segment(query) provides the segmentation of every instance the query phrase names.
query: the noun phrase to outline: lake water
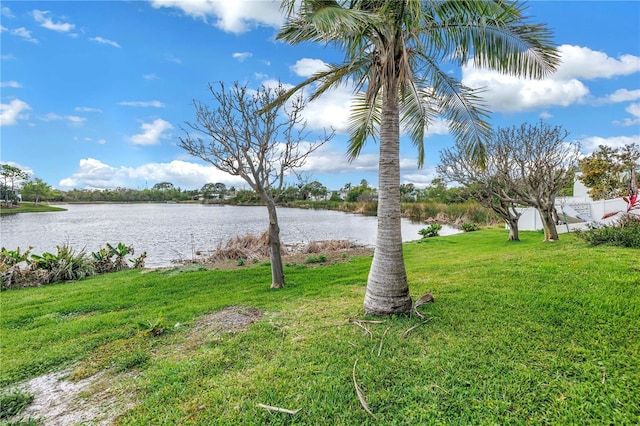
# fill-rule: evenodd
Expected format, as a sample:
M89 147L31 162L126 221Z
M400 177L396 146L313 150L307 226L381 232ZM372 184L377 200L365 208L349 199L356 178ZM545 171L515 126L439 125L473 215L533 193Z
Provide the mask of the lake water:
M136 255L147 251L146 267L169 266L172 260L191 259L194 250L208 251L234 237L250 233L260 235L268 228L268 216L266 207L256 206L229 206L190 204L72 204L63 206L68 211L44 213L25 213L0 216L0 239L2 247L13 250L19 247L23 250L33 246L32 253L56 252L56 245L67 244L77 251L85 249L89 252L96 251L107 243L116 244L120 242L134 247ZM306 243L314 240L347 239L366 246L375 246L377 218L334 211L285 208L278 208L278 214L282 241L286 244ZM402 227L403 241L420 239L418 231L427 225L403 219ZM440 234L448 235L459 231L445 226Z

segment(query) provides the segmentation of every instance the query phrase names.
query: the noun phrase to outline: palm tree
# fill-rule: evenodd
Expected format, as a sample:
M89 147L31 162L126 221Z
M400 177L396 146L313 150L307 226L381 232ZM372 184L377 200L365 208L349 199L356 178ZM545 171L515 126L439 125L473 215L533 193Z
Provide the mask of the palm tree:
M490 135L490 127L487 121L488 111L482 106L478 91L465 86L447 73L443 66L447 64L464 65L470 60L474 65L520 76L539 78L554 70L558 60L557 52L551 43L551 33L544 25L527 23L524 5L502 0L465 1L457 0L283 0L283 7L288 19L276 38L295 44L310 41L333 45L345 53L344 63L331 65L294 87L277 102L285 102L290 95L307 86L313 87L312 100L341 84L350 83L356 86L350 121L350 142L348 154L351 161L358 156L368 138L379 139L379 186L377 239L363 306L367 313L379 315L408 312L412 305L403 258L401 232L399 147L401 122L417 149L418 165L422 167L424 160L424 130L438 118L446 118L454 138L463 144L476 161L483 163L484 143Z

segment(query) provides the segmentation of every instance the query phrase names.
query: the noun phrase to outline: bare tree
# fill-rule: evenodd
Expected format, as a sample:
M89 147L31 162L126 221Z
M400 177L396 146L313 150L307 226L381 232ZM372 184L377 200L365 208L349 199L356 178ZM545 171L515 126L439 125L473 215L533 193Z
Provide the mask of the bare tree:
M559 126L552 126L541 122L536 125L526 124L498 129L492 140L498 173L497 178L513 191L515 200L520 203L537 209L541 215L546 241L558 241L558 235L556 226L557 216L555 201L557 195L573 176L573 171L580 154L579 144L567 142L568 132Z
M507 181L498 178L500 166L504 164L504 160L496 156L494 143L490 140L485 144L487 157L484 167L478 164L464 147L458 144L451 148L444 149L440 154L440 163L437 168L439 175L450 182L456 182L468 188L470 196L484 206L490 208L504 220L509 229L509 241L519 241L518 221L522 213L516 209L517 203L513 189Z
M269 217L268 239L272 274L272 288L282 288L285 282L281 253L280 230L277 216L276 203L282 192L287 174L303 166L309 155L333 137L333 132L325 131L323 136L312 142L305 141L308 134L301 113L306 103L299 96L290 102L271 109L264 108L285 92L281 84L275 88L260 87L256 92L236 83L228 90L221 81L219 91L209 84L209 89L216 104L214 108L195 100L196 122L186 122L185 137L180 138L179 146L191 154L211 164L221 171L243 178L253 190L257 192L267 208Z

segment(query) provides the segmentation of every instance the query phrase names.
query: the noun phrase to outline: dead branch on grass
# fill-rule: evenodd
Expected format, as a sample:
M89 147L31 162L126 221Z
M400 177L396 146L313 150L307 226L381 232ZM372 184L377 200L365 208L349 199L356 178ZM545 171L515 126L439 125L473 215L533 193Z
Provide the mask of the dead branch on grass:
M269 411L271 411L289 414L294 415L298 413L301 409L291 410L283 408L258 403L257 406L261 408L263 408Z
M406 338L409 334L411 332L415 329L425 324L431 320L433 319L431 318L426 319L428 320L423 321L420 323L414 325L405 331L402 336L404 338Z
M371 339L373 337L371 332L368 328L363 325L358 321L352 320L350 318L349 323L352 324L353 324L363 329L365 333L369 335Z
M380 342L377 355L379 358L381 355L381 353L383 345L384 338L389 331L391 327L387 327L380 340Z
M358 384L356 380L356 378L355 371L358 359L356 359L354 363L352 374L354 386L356 391L356 394L361 405L368 414L375 418L375 416L370 409Z

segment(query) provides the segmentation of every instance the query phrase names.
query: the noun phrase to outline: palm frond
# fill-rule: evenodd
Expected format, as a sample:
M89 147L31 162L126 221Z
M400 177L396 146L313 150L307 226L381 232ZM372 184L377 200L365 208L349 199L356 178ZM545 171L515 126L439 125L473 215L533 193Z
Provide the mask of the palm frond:
M359 92L355 97L352 103L351 112L349 120L349 129L350 137L347 154L349 161L352 161L358 157L368 138L378 139L378 132L381 119L382 104L379 96L370 97L368 93Z
M437 40L440 54L457 60L461 65L472 59L475 66L493 69L502 73L512 74L529 78L542 78L555 69L559 62L559 54L553 43L551 31L544 24L530 24L524 14L527 8L526 4L500 0L466 1L442 1L429 10L436 16L428 29L424 32L423 39Z

